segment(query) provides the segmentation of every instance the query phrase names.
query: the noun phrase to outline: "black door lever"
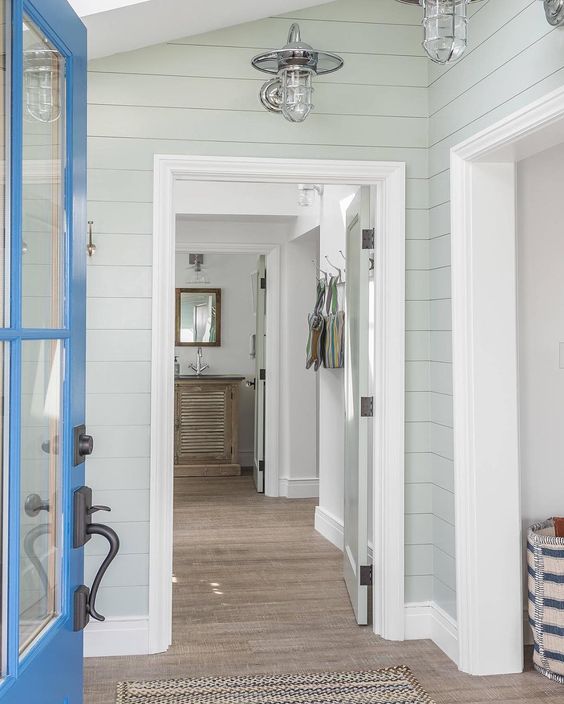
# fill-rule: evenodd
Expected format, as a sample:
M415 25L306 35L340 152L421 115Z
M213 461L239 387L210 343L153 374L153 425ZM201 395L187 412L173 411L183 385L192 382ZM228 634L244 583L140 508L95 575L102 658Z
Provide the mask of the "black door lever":
M82 630L87 624L90 617L103 622L106 618L96 610L96 599L101 582L107 570L119 551L120 543L117 533L107 525L92 522L92 514L101 511L110 511L110 507L104 506L92 505L92 490L88 487L83 486L74 492L74 514L73 547L78 548L82 547L91 539L92 535L101 535L109 542L109 550L94 578L91 590L83 584L76 589L74 597L74 630Z

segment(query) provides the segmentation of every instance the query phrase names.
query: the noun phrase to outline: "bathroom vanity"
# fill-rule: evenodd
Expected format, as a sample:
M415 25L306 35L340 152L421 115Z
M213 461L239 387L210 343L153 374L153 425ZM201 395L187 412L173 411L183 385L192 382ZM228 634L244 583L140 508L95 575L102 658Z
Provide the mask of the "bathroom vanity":
M238 409L240 384L245 377L237 376L213 375L181 375L175 378L175 429L174 442L175 464L175 476L217 476L238 475L242 472L238 459Z

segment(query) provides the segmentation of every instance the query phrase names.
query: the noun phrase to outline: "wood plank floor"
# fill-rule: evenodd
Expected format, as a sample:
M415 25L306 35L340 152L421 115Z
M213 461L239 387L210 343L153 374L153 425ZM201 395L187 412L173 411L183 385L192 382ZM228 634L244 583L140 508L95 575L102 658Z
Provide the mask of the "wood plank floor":
M474 678L461 674L446 656L428 640L394 644L375 637L369 628L356 626L341 576L341 553L313 530L314 500L269 499L255 494L250 476L222 478L182 478L175 481L174 591L173 646L163 655L90 659L85 660L85 704L114 704L116 681L127 679L143 680L178 677L368 669L407 664L438 704L476 704L495 701L501 704L564 704L564 688L530 671L518 676Z

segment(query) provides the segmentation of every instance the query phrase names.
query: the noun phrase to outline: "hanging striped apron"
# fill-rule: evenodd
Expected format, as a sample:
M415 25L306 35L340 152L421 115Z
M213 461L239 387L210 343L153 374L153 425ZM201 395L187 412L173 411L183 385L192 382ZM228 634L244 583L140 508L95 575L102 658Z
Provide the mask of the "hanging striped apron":
M317 287L317 297L315 307L313 313L308 316L308 325L309 331L306 349L306 369L313 367L316 372L321 365L323 360L325 321L323 314L323 307L325 298L326 288L325 281L319 280Z
M324 366L327 368L342 368L344 365L344 332L345 316L344 311L339 310L337 281L338 283L338 277L331 277L328 288L326 306L324 352Z

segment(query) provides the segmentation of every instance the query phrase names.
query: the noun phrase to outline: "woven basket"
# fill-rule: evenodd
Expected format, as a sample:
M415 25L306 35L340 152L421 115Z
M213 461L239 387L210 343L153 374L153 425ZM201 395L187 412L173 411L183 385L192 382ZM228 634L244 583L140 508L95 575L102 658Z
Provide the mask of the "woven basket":
M547 677L564 685L564 538L555 538L554 521L550 520L534 525L528 531L528 548L527 552L528 570L529 621L533 631L534 639L533 663L536 670Z

